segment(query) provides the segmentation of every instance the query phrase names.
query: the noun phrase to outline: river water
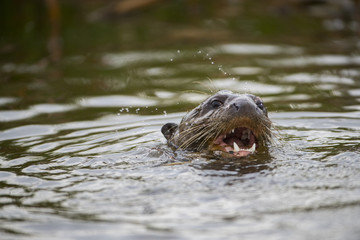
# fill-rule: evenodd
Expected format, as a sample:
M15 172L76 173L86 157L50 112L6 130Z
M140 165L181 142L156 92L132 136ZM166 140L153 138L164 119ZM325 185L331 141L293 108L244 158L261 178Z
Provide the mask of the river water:
M61 67L47 67L38 62L1 61L2 83L0 101L0 214L2 239L260 239L360 239L360 227L360 43L354 34L334 34L327 24L324 31L331 36L316 42L313 35L304 37L303 41L283 39L276 41L262 37L256 41L230 40L209 44L209 40L186 47L152 46L139 49L102 51L90 56L83 53L64 54ZM172 152L159 130L166 122L179 122L184 114L220 88L242 93L251 93L261 96L269 110L269 116L274 123L275 143L269 147L269 152L255 154L245 159L233 160L214 159L196 153Z

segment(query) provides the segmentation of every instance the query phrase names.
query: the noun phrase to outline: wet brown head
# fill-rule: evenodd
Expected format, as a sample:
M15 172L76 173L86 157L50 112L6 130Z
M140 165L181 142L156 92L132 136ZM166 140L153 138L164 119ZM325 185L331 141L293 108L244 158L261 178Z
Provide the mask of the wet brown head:
M268 117L266 108L263 102L259 97L249 94L239 94L224 90L218 92L207 99L194 109L185 115L179 125L172 123L168 123L163 126L161 130L170 145L177 149L183 149L195 151L200 151L207 150L217 153L221 152L225 157L243 157L255 152L258 146L264 145L271 140L271 122Z

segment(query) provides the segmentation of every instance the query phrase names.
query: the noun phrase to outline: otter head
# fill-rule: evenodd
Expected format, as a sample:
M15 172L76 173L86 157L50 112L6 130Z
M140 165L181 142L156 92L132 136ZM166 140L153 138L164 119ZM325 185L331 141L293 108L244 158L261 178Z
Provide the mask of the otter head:
M197 151L208 150L212 152L216 152L220 151L223 155L231 157L243 157L255 152L258 146L262 145L271 140L271 122L268 117L266 108L263 102L259 97L249 94L238 94L230 91L222 90L207 99L194 109L184 116L179 125L172 123L168 123L163 126L161 130L170 145L178 149L183 149Z

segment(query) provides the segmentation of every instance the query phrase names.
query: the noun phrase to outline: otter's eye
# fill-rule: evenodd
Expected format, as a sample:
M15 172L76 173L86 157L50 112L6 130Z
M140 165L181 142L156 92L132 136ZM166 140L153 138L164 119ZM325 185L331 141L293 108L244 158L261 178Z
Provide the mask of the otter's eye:
M262 110L264 110L264 105L262 101L258 100L256 103L257 107L261 109Z
M214 100L211 102L211 106L214 108L219 108L223 103L221 101L217 100Z

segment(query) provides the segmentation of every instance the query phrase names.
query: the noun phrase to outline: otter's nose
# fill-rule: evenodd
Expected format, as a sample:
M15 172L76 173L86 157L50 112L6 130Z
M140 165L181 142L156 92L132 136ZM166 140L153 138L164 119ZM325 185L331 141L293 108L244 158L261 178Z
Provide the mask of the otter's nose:
M246 116L252 115L256 113L256 105L248 99L244 98L246 99L238 99L231 104L230 106L230 110L237 114L237 115Z
M234 110L239 111L250 111L254 110L254 104L250 104L252 103L248 100L246 99L242 99L240 100L239 100L233 103L231 106Z

